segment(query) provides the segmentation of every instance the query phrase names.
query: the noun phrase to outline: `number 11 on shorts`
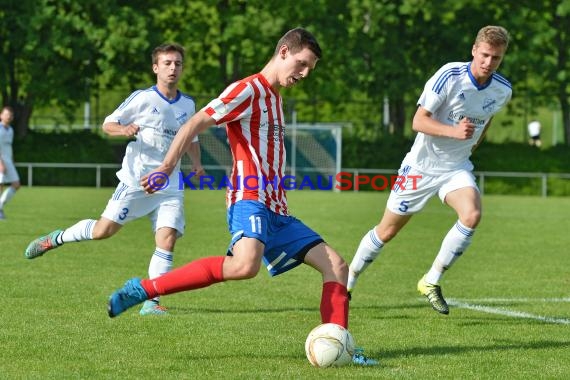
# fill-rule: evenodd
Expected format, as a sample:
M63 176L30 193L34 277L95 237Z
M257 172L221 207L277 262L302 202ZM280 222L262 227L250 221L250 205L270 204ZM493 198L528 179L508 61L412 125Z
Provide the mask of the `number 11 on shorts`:
M251 223L251 230L254 234L255 233L261 234L262 232L261 218L260 217L255 215L251 215L249 218L249 219Z

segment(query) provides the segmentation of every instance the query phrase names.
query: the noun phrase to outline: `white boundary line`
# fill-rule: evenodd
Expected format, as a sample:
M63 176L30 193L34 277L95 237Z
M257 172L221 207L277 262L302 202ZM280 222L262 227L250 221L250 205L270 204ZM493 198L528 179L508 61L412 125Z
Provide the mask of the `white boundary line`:
M509 317L531 319L549 323L570 325L570 319L560 318L555 318L531 314L529 313L509 310L504 308L498 308L475 304L472 304L453 299L448 299L448 304L452 306L493 314L503 315ZM570 299L566 298L552 299L530 299L526 298L514 299L507 299L497 298L493 299L489 298L485 302L498 302L498 300L502 300L501 302L531 301L548 300L542 302L570 302Z
M553 303L559 303L570 302L570 296L565 298L488 298L466 299L462 299L462 301L467 302L472 302L477 303L479 302L484 303L512 303L519 302L528 303L532 302Z

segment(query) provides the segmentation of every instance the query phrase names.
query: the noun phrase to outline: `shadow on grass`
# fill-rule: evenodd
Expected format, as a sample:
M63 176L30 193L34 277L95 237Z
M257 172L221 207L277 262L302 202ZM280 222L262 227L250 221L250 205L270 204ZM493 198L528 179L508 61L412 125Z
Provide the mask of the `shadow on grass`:
M239 314L260 313L275 313L298 312L319 312L319 308L318 304L313 307L286 307L264 308L259 308L253 305L248 308L241 307L237 308L229 305L225 308L207 308L196 305L196 307L189 307L167 306L170 311L182 314L209 313L235 313ZM427 308L431 309L428 303L424 304L420 302L416 304L378 305L372 305L356 306L350 305L350 310L351 314L358 310L376 310L379 312L385 312L391 310L422 309ZM391 316L387 316L387 318L395 318L392 314Z
M317 312L320 310L317 308L259 308L251 307L247 309L243 308L237 309L230 306L226 308L216 308L192 307L191 308L185 307L168 306L168 310L174 314L190 314L188 315L199 313L213 313L240 314L263 313L276 313L299 312Z
M378 352L379 356L385 359L389 358L394 359L402 357L417 356L437 356L449 354L460 354L474 352L489 352L496 351L519 350L541 350L557 348L565 348L570 346L570 341L549 341L542 341L523 343L516 341L506 341L502 343L492 344L481 346L438 346L420 347L408 348L400 350L391 350Z

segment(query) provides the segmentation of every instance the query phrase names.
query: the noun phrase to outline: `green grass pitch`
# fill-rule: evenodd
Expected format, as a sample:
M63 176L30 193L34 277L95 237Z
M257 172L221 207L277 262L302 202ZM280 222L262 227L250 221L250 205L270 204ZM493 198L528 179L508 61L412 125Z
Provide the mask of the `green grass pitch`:
M311 367L304 355L305 336L319 323L320 275L304 265L282 276L270 279L264 268L254 280L217 284L210 288L163 297L163 304L171 309L168 317L139 317L137 307L114 319L107 318L106 298L129 277L147 277L147 266L155 244L146 218L126 225L117 235L105 241L70 243L35 260L25 260L22 253L30 240L57 228L65 228L84 218L98 218L114 189L58 188L22 188L5 209L8 220L0 223L2 311L0 315L0 379L84 379L356 379L360 378L381 379L565 379L570 378L570 258L570 198L484 196L484 216L469 250L442 279L443 293L452 304L449 316L438 315L416 291L416 282L431 265L443 237L456 220L453 212L435 199L392 241L360 280L351 302L350 328L358 345L382 363L374 368L352 367L321 369ZM385 206L387 193L342 193L300 191L288 193L291 212L318 232L349 261L363 234L378 221ZM175 267L201 256L224 254L228 242L223 191L187 191L186 198L187 234L176 244Z

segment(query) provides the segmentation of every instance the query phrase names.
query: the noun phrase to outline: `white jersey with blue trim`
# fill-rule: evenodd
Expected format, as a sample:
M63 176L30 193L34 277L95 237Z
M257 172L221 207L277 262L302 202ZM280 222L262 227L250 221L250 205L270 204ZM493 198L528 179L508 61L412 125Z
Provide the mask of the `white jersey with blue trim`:
M132 187L141 188L139 179L161 165L175 136L181 127L195 112L195 103L193 98L178 91L176 98L170 100L165 97L154 86L148 89L135 91L110 115L105 118L104 123L115 122L125 126L134 123L140 127L135 140L128 144L122 164L122 168L117 172L117 177L123 182ZM176 166L170 178L171 183L162 191L173 192L178 190L180 160ZM193 141L199 141L196 137Z
M12 147L14 136L14 131L11 126L7 126L0 122L0 157L5 161L13 161L13 147Z
M431 113L433 118L452 127L458 124L460 120L466 117L476 126L472 139L462 140L446 137L433 136L418 132L411 150L404 159L403 164L408 165L428 174L439 174L457 169L473 170L473 166L469 159L473 146L477 143L490 119L512 98L512 88L510 82L502 76L495 72L485 84L479 85L470 71L470 62L453 62L442 66L427 82L417 104Z

